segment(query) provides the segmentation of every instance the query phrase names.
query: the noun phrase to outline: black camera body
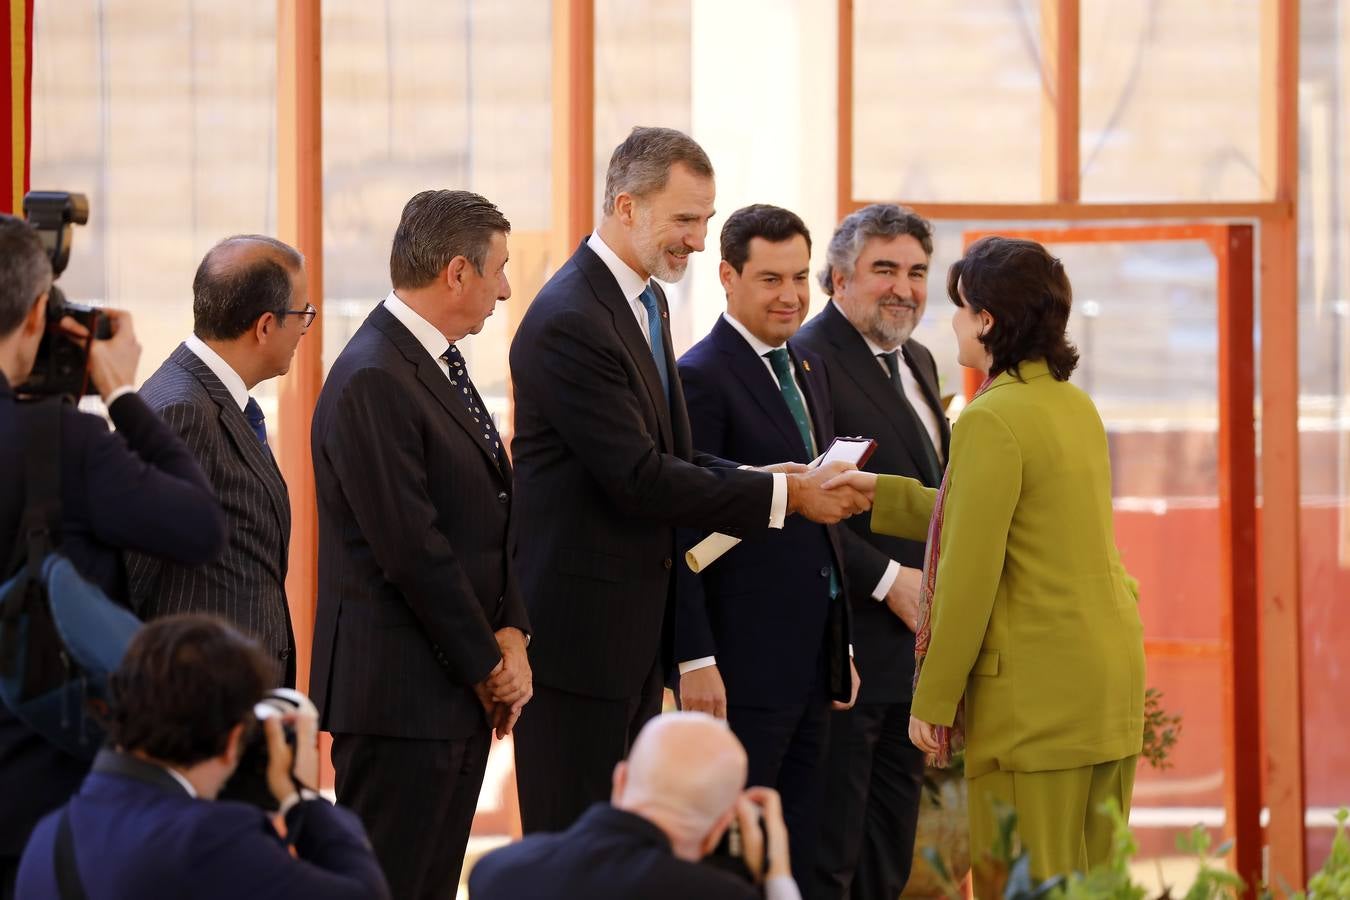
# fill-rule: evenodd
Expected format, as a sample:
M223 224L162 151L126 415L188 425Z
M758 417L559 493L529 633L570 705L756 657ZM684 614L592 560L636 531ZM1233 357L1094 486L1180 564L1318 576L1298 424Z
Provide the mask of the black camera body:
M280 805L269 788L267 775L269 760L267 740L262 724L268 718L281 718L296 713L309 701L303 694L288 688L278 688L270 691L253 709L257 725L247 736L237 767L218 795L218 799L242 801L258 807L269 813L276 812ZM292 724L284 723L283 733L294 757L297 746L296 730Z
M111 336L110 324L97 308L68 301L59 287L54 284L50 289L46 311L46 330L39 346L31 375L16 391L23 397L44 397L65 395L77 400L81 395L97 393L88 376L89 349L93 340L106 339ZM54 279L59 278L68 263L73 234L73 225L87 224L89 207L85 194L45 191L29 191L23 202L26 219L37 231L50 257ZM59 322L67 315L86 328L91 336L82 343L61 332Z

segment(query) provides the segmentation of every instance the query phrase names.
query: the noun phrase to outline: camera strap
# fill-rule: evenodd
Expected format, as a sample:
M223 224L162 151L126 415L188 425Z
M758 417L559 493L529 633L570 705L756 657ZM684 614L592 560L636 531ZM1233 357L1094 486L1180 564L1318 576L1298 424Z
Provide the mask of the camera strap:
M54 858L56 882L61 900L87 900L87 895L78 871L75 853L73 833L69 818L69 805L62 810L58 820L54 848Z

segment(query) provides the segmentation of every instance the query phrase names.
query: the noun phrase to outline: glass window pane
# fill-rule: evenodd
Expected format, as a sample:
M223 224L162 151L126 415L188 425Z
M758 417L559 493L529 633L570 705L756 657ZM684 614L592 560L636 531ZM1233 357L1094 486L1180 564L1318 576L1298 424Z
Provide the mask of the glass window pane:
M941 0L857 0L854 16L853 192L857 200L1010 202L1041 200L1040 170L1042 79L1039 3L1032 0L968 0L959 4Z
M323 4L325 359L329 365L371 310L389 291L389 247L403 206L417 191L442 188L474 190L495 203L512 223L508 272L514 299L490 316L484 330L461 344L478 389L496 417L503 421L507 408L507 358L514 310L527 302L542 284L551 212L551 5L545 0L501 4L460 0L431 4L408 0L374 4L358 0L329 0Z
M1260 0L1217 0L1207 3L1171 0L1142 3L1083 0L1081 7L1081 113L1080 158L1084 201L1213 201L1262 199L1271 195L1272 186L1261 182L1259 152L1260 104Z
M113 4L66 0L38 3L34 17L32 167L33 188L84 192L90 201L89 225L76 229L70 265L59 283L72 300L102 303L131 310L143 352L137 377L145 380L191 331L192 279L202 256L219 239L240 232L271 233L275 227L275 0L245 0L227 5L194 3L189 0L141 0ZM258 393L270 422L274 408L270 381Z

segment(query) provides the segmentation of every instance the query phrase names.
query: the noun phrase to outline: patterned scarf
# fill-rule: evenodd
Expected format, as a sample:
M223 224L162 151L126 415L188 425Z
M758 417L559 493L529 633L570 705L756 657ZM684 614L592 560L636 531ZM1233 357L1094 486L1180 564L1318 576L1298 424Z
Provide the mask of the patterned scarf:
M915 639L915 664L913 685L916 690L931 640L931 624L946 498L952 475L950 461L938 492L928 532L925 559L922 575L918 626ZM953 755L964 748L964 698L959 703L952 726L935 726L938 751L928 755L927 764L941 769L950 765ZM978 398L994 380L991 376L986 378L971 400Z

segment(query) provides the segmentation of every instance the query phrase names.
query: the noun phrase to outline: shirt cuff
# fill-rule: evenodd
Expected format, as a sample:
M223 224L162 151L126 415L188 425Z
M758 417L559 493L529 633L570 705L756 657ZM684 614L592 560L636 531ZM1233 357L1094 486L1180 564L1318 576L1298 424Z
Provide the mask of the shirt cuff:
M124 385L113 390L108 396L105 402L105 407L111 407L114 402L122 396L129 393L134 393L136 389L133 385Z
M789 875L780 875L768 879L764 885L764 894L765 900L801 900L800 891L793 877Z
M891 560L878 583L872 592L871 597L878 601L884 601L899 574L901 567L898 562Z
M678 669L681 676L690 672L700 669L716 665L716 661L715 656L709 656L695 659L679 663Z
M769 527L773 529L779 529L783 528L786 516L787 504L787 476L783 473L772 473L773 483L773 490L769 520Z
M848 646L848 652L850 659L854 659L854 648L851 642Z

